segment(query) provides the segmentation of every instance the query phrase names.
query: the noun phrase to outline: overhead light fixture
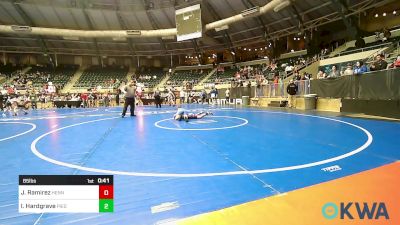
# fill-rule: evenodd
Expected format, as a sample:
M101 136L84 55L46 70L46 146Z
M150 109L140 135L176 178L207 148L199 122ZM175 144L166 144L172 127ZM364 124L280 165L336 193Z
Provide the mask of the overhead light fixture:
M115 41L125 41L128 40L124 37L113 37L112 40Z
M287 1L283 1L279 4L273 9L275 11L273 12L278 12L283 9L290 5L291 4L289 0L285 0Z
M33 29L29 26L24 26L12 25L11 28L12 30L20 32L31 32L32 30Z
M127 30L126 33L128 36L136 36L141 35L141 31L139 30Z
M164 36L160 38L163 40L175 40L175 36Z
M227 25L226 25L219 27L215 28L216 33L217 32L229 29L229 26Z
M383 14L384 17L387 15L385 11Z
M241 14L244 17L249 16L253 16L260 13L260 8L259 6L255 6L255 7L250 8L242 11Z
M267 49L267 46L264 48Z
M379 17L379 15L377 14L375 14L375 18Z
M294 40L296 40L296 37L294 37Z
M396 15L397 13L395 9L393 12L393 15Z
M64 36L63 39L66 40L78 41L79 39L79 37L69 36Z
M235 55L235 52L231 51L231 54L234 55Z
M248 49L244 48L244 52L245 51Z

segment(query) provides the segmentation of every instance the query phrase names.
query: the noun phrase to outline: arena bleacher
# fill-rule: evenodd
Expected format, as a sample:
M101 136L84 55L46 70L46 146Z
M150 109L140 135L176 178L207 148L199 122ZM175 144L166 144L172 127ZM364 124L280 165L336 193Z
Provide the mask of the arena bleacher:
M74 88L85 89L95 88L99 86L106 88L112 88L118 83L126 80L127 73L129 68L122 66L109 66L105 67L99 66L93 66L86 69L83 73L79 79L73 86Z
M213 75L209 77L206 82L211 82L220 83L230 81L234 78L234 76L237 71L237 69L235 68L226 67L223 69L217 69L215 73L211 74Z
M16 72L17 71L21 70L25 67L18 65L7 64L5 65L0 65L0 76L8 78L12 76L12 74Z
M181 86L184 84L182 83L188 82L194 85L195 85L201 81L205 76L207 76L210 71L208 70L199 70L195 71L189 70L191 71L174 71L176 72L172 74L167 82L168 85L177 86Z
M166 73L163 69L164 68L146 67L142 67L141 69L140 67L136 75L137 79L138 82L144 84L144 87L149 88L153 88L160 83L160 81L164 78Z
M80 66L76 65L60 65L55 68L55 69L51 67L47 67L33 66L32 67L28 72L29 74L33 75L32 81L33 87L37 88L41 88L44 85L48 84L48 82L52 82L53 84L54 85L60 89L64 88L64 87L68 82Z

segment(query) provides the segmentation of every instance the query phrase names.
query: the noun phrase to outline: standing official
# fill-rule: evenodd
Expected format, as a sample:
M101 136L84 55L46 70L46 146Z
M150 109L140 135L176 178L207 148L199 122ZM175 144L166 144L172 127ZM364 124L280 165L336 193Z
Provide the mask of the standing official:
M154 96L156 108L159 108L157 107L161 108L161 104L162 100L161 98L161 94L158 88L154 91Z
M293 80L290 80L290 82L287 87L288 99L288 104L289 108L295 108L296 106L296 95L298 91L298 87L294 82Z
M125 93L125 101L122 114L122 118L124 118L127 110L128 106L130 106L130 110L131 116L135 116L134 112L135 108L135 94L136 90L135 81L132 80L124 89Z

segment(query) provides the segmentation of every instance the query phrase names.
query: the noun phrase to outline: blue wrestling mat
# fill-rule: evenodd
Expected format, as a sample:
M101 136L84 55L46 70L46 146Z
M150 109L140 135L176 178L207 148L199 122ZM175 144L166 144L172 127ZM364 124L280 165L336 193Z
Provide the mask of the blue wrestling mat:
M212 111L213 115L187 122L172 120L175 107L165 107L158 109L151 107L137 107L137 117L120 118L121 108L77 109L63 109L34 111L25 116L13 117L9 116L0 120L0 172L0 224L161 224L255 200L343 177L397 161L400 157L400 123L394 122L350 118L332 114L306 114L282 111L272 111L244 108L225 108L196 105L183 107L193 112ZM86 214L81 213L67 214L18 214L18 178L19 174L63 174L67 175L102 174L114 175L114 213ZM168 205L162 210L155 210L162 206ZM329 168L336 168L333 173Z

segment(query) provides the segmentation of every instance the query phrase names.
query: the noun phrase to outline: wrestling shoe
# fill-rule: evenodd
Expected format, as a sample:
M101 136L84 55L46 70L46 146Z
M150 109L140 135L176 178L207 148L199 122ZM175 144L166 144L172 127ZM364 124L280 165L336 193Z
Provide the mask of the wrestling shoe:
M206 115L213 115L213 113L211 112L207 112Z

